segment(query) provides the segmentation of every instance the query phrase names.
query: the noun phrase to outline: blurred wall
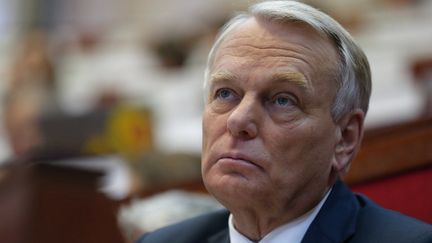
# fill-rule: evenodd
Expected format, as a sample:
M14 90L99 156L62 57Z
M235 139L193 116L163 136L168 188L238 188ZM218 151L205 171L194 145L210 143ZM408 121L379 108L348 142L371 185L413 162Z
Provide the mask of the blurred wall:
M113 96L127 102L152 107L155 123L155 141L159 150L171 152L199 153L201 145L201 119L202 99L201 86L206 56L217 29L235 11L242 10L251 1L241 0L234 1L222 0L203 1L197 0L43 0L0 0L0 30L2 34L0 38L0 92L1 98L0 121L4 121L5 98L12 90L11 80L15 79L13 69L25 72L22 57L26 56L24 44L32 32L38 28L45 37L44 52L54 71L55 88L48 91L55 93L51 102L55 102L58 109L75 114L80 114L91 111L100 101ZM408 0L314 1L308 2L328 12L348 28L364 49L371 62L374 83L370 111L367 120L367 127L374 127L416 118L421 113L423 105L422 87L415 82L411 67L417 59L432 57L432 29L428 26L432 21L432 1ZM8 131L1 128L0 159L9 157L12 153L8 145Z

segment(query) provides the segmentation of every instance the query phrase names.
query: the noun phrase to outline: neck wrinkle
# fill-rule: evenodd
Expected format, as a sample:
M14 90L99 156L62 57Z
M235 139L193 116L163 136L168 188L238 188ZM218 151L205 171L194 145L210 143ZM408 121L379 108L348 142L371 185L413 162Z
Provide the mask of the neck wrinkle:
M232 212L233 216L233 225L237 231L242 233L246 237L253 242L258 242L262 239L269 233L284 223L280 222L289 222L289 220L281 220L283 221L277 220L281 217L265 217L268 219L263 222L257 214L253 213L248 214L249 216L243 217L239 217L239 215ZM235 220L239 218L242 220ZM240 224L243 227L239 227ZM292 216L288 218L293 218ZM278 214L281 215L283 214Z
M242 232L243 235L253 242L259 242L263 237L258 218L258 215L257 215L253 213L249 213L253 216L245 217L244 220L239 220L245 223L238 223L236 219L240 218L241 219L244 217L233 217L233 225L236 229L238 232ZM242 225L244 227L238 227L238 225ZM255 220L250 220L252 218ZM255 223L250 223L250 222L254 222Z

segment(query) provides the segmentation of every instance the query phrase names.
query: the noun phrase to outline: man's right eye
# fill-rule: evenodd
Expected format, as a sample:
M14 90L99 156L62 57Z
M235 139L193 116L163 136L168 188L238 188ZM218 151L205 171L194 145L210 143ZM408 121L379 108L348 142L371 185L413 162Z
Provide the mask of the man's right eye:
M216 99L227 100L234 98L234 92L231 90L226 88L222 88L216 91L218 92L216 92L215 97Z

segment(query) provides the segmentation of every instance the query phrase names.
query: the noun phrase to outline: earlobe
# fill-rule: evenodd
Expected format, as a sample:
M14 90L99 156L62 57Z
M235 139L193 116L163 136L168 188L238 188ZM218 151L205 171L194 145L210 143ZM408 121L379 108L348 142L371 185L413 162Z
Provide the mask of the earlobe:
M359 109L355 111L350 113L345 117L338 123L338 127L337 142L335 148L335 152L333 164L334 169L341 174L347 173L351 161L354 157L357 152L361 142L363 136L363 132L364 118L365 117L364 112Z

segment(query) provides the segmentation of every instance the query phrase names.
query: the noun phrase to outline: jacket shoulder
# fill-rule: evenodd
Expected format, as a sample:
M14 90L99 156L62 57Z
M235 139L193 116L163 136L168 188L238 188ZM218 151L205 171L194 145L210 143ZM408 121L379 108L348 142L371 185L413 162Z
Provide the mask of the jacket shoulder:
M166 243L176 242L180 243L183 242L188 243L199 242L203 242L203 240L224 230L228 228L228 222L229 212L226 210L220 210L213 212L182 221L178 223L159 229L155 231L144 234L136 243L159 243L168 242Z
M357 242L384 243L388 242L397 243L409 242L428 243L432 243L432 227L431 225L391 210L380 207L365 197L361 196L357 196L361 206L358 217L355 235L350 242L357 243Z

